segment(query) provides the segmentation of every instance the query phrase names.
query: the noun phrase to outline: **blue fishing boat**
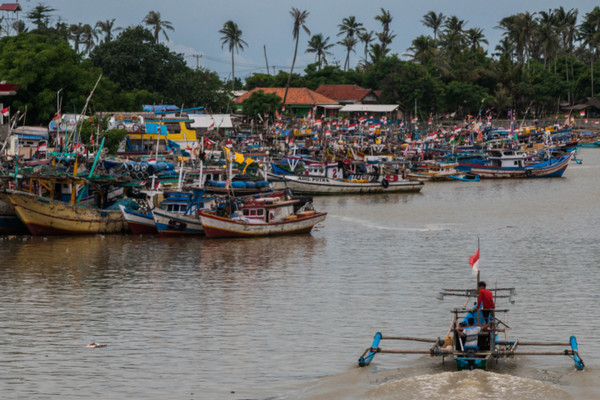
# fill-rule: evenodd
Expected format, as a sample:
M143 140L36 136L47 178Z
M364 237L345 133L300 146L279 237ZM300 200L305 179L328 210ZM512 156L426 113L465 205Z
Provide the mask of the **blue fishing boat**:
M443 289L437 297L440 301L449 296L467 297L462 308L451 309L452 317L449 328L445 334L437 338L427 338L407 336L389 336L377 331L371 346L366 349L359 358L358 365L362 367L369 365L377 353L402 354L421 354L454 359L458 370L471 369L486 369L491 366L491 360L519 356L536 356L565 355L571 357L577 370L583 370L584 366L575 336L571 336L567 342L528 341L519 339L509 339L508 309L497 308L492 299L507 300L511 303L515 302L516 289L512 287L485 290L485 284L479 282L479 273L477 273L477 289ZM381 346L382 341L403 341L422 342L431 344L430 349L388 349ZM477 300L478 308L466 308L473 299ZM560 350L539 350L551 347L565 347ZM486 292L489 300L489 308L484 308ZM471 259L477 256L475 263L479 258L479 251Z
M210 210L216 206L216 196L206 195L205 191L200 189L195 189L190 192L177 192L167 193L167 197L159 205L159 206L151 211L154 222L159 235L164 237L170 236L205 235L199 215L199 211Z
M450 175L449 178L456 180L470 182L476 182L480 181L480 177L476 174L472 174L468 173L469 174L459 175Z
M456 169L464 172L478 175L482 178L536 178L561 177L564 173L569 163L575 152L557 153L547 151L543 157L535 156L535 157L522 153L518 153L513 150L507 149L490 150L486 156L479 160L472 160L468 162L460 162Z

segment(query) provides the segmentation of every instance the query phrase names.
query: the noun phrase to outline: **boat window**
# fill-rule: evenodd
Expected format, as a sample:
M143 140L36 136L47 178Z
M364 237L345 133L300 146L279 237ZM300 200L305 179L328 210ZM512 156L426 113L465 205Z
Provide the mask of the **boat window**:
M246 216L250 215L249 214L249 210L245 209L243 211L243 215Z
M261 216L264 215L263 209L259 209L258 211L257 209L257 215Z

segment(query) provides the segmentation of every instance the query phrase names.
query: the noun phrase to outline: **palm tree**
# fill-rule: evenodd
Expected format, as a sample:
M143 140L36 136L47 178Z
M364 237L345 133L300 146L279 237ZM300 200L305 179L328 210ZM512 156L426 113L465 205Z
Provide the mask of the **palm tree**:
M290 72L287 82L283 100L282 102L285 106L286 103L287 95L297 55L298 45L299 41L300 27L310 36L310 31L306 25L306 20L309 14L309 12L305 10L302 11L292 6L290 13L294 21L293 26L293 38L296 41L294 55Z
M367 61L367 56L368 48L370 44L374 39L374 32L372 31L368 31L364 30L358 34L358 38L364 45L364 62L366 65Z
M237 52L244 49L244 47L249 45L241 38L242 32L236 23L230 20L225 23L223 27L219 32L224 36L221 37L222 49L226 44L231 53L232 61L232 93L234 90L235 79L234 70L234 50Z
M355 52L354 47L355 47L357 43L357 39L354 37L347 36L342 40L337 43L339 44L346 48L347 54L347 55L344 66L344 69L346 72L349 66L349 56L350 52Z
M390 32L389 27L393 19L389 11L381 8L381 15L375 16L375 20L379 21L382 25L383 31L377 34L381 44L380 48L381 56L387 54L387 48L388 46L396 35Z
M543 64L545 68L547 64L550 69L550 63L555 57L556 52L558 48L558 38L556 33L554 13L550 10L547 12L541 11L536 21L537 23L537 29L535 33L535 42L534 46L538 48L539 56L544 56Z
M98 30L99 32L104 33L104 43L110 42L112 39L112 33L121 30L121 28L117 27L116 29L114 26L115 19L113 18L112 20L98 21L95 26Z
M343 45L347 49L347 54L344 66L344 70L349 69L349 56L351 51L354 51L354 47L358 41L354 37L365 30L362 23L357 22L355 16L351 16L343 19L341 24L338 24L339 31L338 36L345 35L345 39L337 43Z
M600 7L596 6L593 10L584 16L584 21L579 28L579 38L582 42L582 46L589 46L590 67L591 75L591 97L594 97L595 90L594 89L594 64L595 56L600 45Z
M423 65L428 64L433 58L437 48L436 40L428 36L421 35L412 41L412 46L408 49L412 54L412 59L414 62L418 62Z
M446 18L443 13L436 14L433 10L424 15L421 21L424 25L433 29L434 39L437 39L437 35L438 31L443 25Z
M467 44L469 45L471 51L475 52L479 52L483 51L482 47L482 43L489 44L483 33L483 29L479 28L472 28L465 32Z
M323 63L327 66L327 61L326 56L331 54L328 50L335 45L332 43L328 43L330 36L324 39L322 34L317 34L312 36L308 43L308 48L306 49L306 53L315 53L318 64L318 69L320 70Z
M146 17L144 18L142 22L153 29L153 34L155 42L158 43L159 34L161 30L166 40L169 40L166 30L175 31L170 21L162 21L160 12L154 11L150 11Z
M73 42L73 47L76 53L79 53L79 46L82 42L82 37L84 33L84 26L80 23L76 24L71 24L69 27L70 38Z
M84 48L83 53L87 54L91 51L95 44L95 40L97 37L97 31L88 24L84 24L82 31L81 40L82 44L84 44Z

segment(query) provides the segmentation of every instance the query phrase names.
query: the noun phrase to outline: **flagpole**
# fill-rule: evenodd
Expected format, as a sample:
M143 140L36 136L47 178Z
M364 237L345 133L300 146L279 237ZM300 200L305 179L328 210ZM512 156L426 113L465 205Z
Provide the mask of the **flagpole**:
M477 291L479 287L480 277L480 268L478 268L477 273ZM479 261L480 259L480 239L478 236L478 245Z

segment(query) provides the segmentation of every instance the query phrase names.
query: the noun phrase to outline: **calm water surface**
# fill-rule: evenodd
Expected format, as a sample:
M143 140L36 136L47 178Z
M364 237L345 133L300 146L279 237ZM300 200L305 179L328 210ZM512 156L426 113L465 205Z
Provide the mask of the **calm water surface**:
M581 166L572 162L562 179L431 183L419 194L329 197L315 198L315 206L329 212L327 221L310 235L246 240L164 239L150 236L34 237L7 237L0 239L0 391L1 399L267 399L409 399L413 398L592 399L600 398L600 318L599 271L600 149L580 149ZM450 322L450 309L463 304L460 298L434 299L441 288L475 286L467 259L476 250L478 236L481 241L481 271L489 286L516 286L518 294L509 318L512 337L565 341L575 333L587 370L576 373L569 357L523 357L501 362L489 371L456 372L452 363L429 357L379 354L368 368L357 368L356 361L378 330L385 335L444 336ZM383 341L382 348L429 348L424 346ZM91 342L106 343L108 347L93 349L84 347Z

